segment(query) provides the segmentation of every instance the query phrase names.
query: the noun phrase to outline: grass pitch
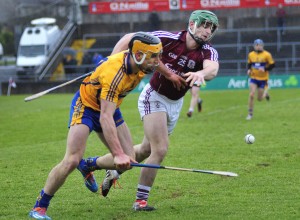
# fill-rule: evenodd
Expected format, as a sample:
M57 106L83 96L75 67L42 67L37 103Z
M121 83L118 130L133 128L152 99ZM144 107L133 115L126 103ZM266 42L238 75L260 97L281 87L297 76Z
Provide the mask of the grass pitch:
M200 93L204 101L202 113L195 112L192 118L187 118L186 114L191 94L187 94L182 112L174 133L170 136L170 146L168 154L162 165L187 168L229 171L238 173L240 177L232 178L205 174L165 170L160 170L149 197L149 203L158 209L153 212L134 212L130 209L134 201L140 168L134 168L123 175L120 181L123 189L112 189L107 199L90 192L84 186L82 177L78 171L73 172L52 200L47 214L54 219L118 219L122 220L161 219L300 219L300 196L299 191L300 167L300 140L299 136L300 126L300 89L270 90L271 102L255 102L254 119L246 122L248 90L232 91L204 91ZM1 179L0 190L0 219L27 219L28 213L32 207L39 192L43 186L49 172L63 157L65 150L69 109L73 94L50 94L25 104L23 100L25 96L0 97L0 175ZM141 142L143 135L143 129L137 109L138 94L132 94L125 98L121 110L131 130L134 142ZM89 139L85 157L105 154L109 151L98 140L96 135L92 133ZM247 145L244 141L244 135L251 132L256 138L255 144ZM96 171L95 175L100 184L105 174L104 171Z

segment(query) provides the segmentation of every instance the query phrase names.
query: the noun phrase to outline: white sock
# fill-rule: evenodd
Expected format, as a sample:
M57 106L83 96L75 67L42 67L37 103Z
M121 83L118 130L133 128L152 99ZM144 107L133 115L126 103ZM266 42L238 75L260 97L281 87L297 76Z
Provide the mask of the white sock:
M118 170L112 170L113 174L114 177L118 179L120 178L120 174L116 171Z
M149 196L149 193L151 189L151 187L143 185L138 184L138 186L136 196L136 200L146 200L146 202Z

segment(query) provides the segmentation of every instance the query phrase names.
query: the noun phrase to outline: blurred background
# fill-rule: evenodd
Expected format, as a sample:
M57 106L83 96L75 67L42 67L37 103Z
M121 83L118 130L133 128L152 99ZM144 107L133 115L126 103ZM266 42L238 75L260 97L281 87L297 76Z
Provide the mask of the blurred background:
M296 0L202 0L116 0L112 1L102 0L0 0L0 94L7 94L8 84L12 81L18 86L10 92L14 94L34 93L57 84L77 77L94 69L95 65L104 57L110 54L115 44L124 34L129 32L158 30L177 31L186 29L189 16L192 11L200 9L212 10L218 17L220 24L219 30L211 42L214 47L218 50L220 66L219 76L246 76L246 69L247 55L253 48L253 41L258 38L262 39L265 43L265 49L271 52L276 62L276 66L270 74L277 75L300 75L300 2ZM63 91L68 92L67 88Z

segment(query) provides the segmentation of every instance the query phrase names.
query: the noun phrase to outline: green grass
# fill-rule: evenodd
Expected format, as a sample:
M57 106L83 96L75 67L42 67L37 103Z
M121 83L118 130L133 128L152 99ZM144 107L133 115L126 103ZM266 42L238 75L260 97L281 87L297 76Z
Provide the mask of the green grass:
M82 178L78 171L73 172L52 200L48 213L53 219L116 219L125 220L156 219L274 219L300 219L300 196L299 192L300 166L300 124L300 89L278 90L273 89L271 93L271 102L255 102L254 119L246 122L248 91L205 91L200 93L204 100L203 112L194 114L192 118L187 118L185 114L188 108L190 93L186 97L183 110L174 133L171 135L169 152L162 165L189 168L230 171L238 173L239 177L231 178L212 175L166 170L160 170L149 198L149 203L157 207L158 211L147 213L130 211L134 200L140 168L135 168L123 175L120 181L123 189L113 189L107 198L91 193L84 187ZM50 94L26 104L23 100L25 96L0 97L0 175L1 179L0 190L0 219L27 219L28 212L32 207L39 192L43 186L49 172L62 158L65 151L69 106L72 94ZM143 135L143 131L137 108L137 94L131 94L125 100L121 109L130 128L135 143L141 142ZM104 154L108 151L98 140L95 134L91 134L85 157ZM252 133L256 139L255 144L247 145L244 141L245 133ZM96 171L96 178L100 183L105 175L104 171Z

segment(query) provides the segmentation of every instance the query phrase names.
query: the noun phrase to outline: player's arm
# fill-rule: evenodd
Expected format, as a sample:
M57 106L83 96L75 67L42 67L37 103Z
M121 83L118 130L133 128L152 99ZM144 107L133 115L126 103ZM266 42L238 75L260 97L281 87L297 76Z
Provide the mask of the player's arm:
M111 54L112 54L112 55L128 49L128 45L132 37L135 33L129 33L125 35L117 42L117 43L114 48Z
M111 102L103 99L101 99L101 107L100 122L103 132L103 134L111 152L114 158L114 162L116 166L116 168L121 169L127 169L131 166L130 165L131 160L129 156L125 154L123 150L119 140L115 123L113 117L113 115L116 109L116 103Z
M159 61L159 66L157 67L157 71L160 73L173 83L173 86L178 90L182 89L180 88L185 88L187 85L186 81L182 77L178 75L173 73L173 72L166 67L162 61Z
M251 53L248 54L247 67L247 74L249 78L251 75L252 64L251 57Z
M271 70L275 67L275 63L271 64L269 64L265 69L266 71L270 71Z
M207 81L214 79L217 75L219 70L219 63L215 61L209 60L204 60L203 65L203 69L204 70L198 71L204 75L204 79Z
M189 82L189 86L191 87L194 85L199 86L206 83L204 82L207 81L211 80L216 77L219 69L219 63L216 61L214 61L206 59L203 63L203 69L199 71L195 72L189 72L183 75L188 78L186 78L186 82Z
M252 63L248 63L247 68L247 75L250 76L251 74L251 69Z
M174 87L179 90L187 85L184 79L181 77L173 73L168 69L166 68L164 64L160 61L159 67L157 69L158 73L159 72L163 75L169 80L172 81ZM130 33L125 35L117 42L111 54L115 54L124 50L126 50L128 49L128 45L134 33Z
M268 62L268 64L265 69L267 71L271 71L275 66L275 62L271 54L270 53L267 60Z

